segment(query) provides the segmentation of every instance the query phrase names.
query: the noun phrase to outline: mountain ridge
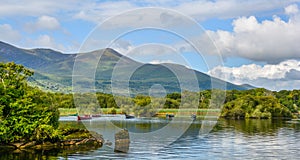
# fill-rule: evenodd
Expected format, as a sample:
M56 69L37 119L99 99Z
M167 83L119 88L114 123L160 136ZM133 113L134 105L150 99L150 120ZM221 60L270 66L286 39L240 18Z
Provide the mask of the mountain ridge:
M35 75L31 79L32 83L46 90L65 92L70 92L72 84L72 73L76 57L85 54L93 55L102 54L97 67L95 81L95 85L99 92L111 93L111 80L114 69L121 58L127 62L123 64L122 68L126 68L123 73L116 73L121 77L129 73L131 65L138 65L142 66L134 72L129 82L130 90L135 94L147 94L152 85L157 84L161 84L165 87L167 92L181 92L180 83L175 75L171 70L174 69L179 70L184 73L193 71L196 75L200 90L206 89L210 89L213 81L216 89L224 89L221 84L226 83L226 89L246 90L248 89L255 88L248 84L240 85L236 85L210 76L197 70L193 70L181 65L175 64L156 64L142 63L129 58L110 48L102 49L84 53L79 53L67 54L50 49L39 48L31 49L25 49L19 48L4 42L0 42L0 60L4 62L12 61L18 64L20 64L35 71ZM186 79L186 83L190 83L192 81L192 77L183 77ZM88 66L89 58L84 63ZM83 85L82 87L87 87Z

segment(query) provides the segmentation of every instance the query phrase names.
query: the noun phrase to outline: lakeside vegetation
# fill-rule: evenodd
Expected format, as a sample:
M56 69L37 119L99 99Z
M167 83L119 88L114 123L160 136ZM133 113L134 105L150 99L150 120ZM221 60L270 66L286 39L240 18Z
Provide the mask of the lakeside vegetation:
M33 141L41 143L48 141L54 142L63 139L65 131L59 128L59 115L65 115L78 113L83 114L97 114L101 113L120 114L125 113L148 117L162 114L178 112L179 107L183 112L192 113L197 113L197 115L216 112L217 116L219 112L218 103L224 103L221 113L221 117L238 119L241 118L291 118L299 112L300 100L299 98L300 90L286 91L286 90L277 92L259 88L244 91L232 90L227 91L226 94L219 94L225 97L213 97L212 90L205 90L197 93L193 92L174 93L167 94L166 97L153 97L142 95L138 95L131 97L114 96L110 94L102 93L93 93L69 94L45 92L37 88L29 86L27 80L34 73L20 65L12 63L0 63L0 143L5 143ZM193 105L199 106L193 110L189 108ZM211 101L212 97L217 100L215 102ZM225 92L225 91L213 90L216 92Z
M63 145L69 145L69 138L83 139L90 138L84 142L91 142L92 135L88 131L75 129L66 127L63 128L59 127L59 115L58 104L55 103L59 101L54 99L54 94L45 92L33 87L29 86L27 82L28 77L32 76L33 72L20 65L13 63L0 63L0 145L1 151L10 148L14 149L22 147L27 148L36 148L45 146L48 147L55 147ZM101 136L96 139L92 139L92 142L99 144L103 143L102 142Z
M153 116L158 114L177 113L179 108L184 111L189 109L189 105L198 104L198 109L191 109L187 112L191 113L194 112L201 116L201 113L210 112L216 109L220 109L217 107L214 108L211 104L212 90L206 90L198 93L198 96L192 97L196 94L191 94L190 99L191 103L181 103L181 93L175 93L167 94L167 96L162 98L155 97L157 98L142 95L138 95L135 97L115 97L112 95L103 93L89 94L91 93L82 94L81 97L84 97L85 101L80 102L80 106L84 107L75 109L74 103L62 103L65 105L59 105L60 107L61 115L73 114L77 112L84 114L98 113L121 114L121 113L134 114L137 116ZM226 91L226 95L224 98L224 104L221 111L221 116L227 118L241 119L244 118L259 118L263 119L270 118L292 118L293 115L298 115L300 103L299 97L300 91L298 90L288 91L284 90L279 92L266 90L267 89L258 88L244 91L232 90ZM72 102L72 96L67 94L68 95L60 95L66 99L70 98L68 101ZM98 102L94 102L88 99L96 95ZM199 101L197 102L192 102L198 97ZM92 104L97 103L99 104Z

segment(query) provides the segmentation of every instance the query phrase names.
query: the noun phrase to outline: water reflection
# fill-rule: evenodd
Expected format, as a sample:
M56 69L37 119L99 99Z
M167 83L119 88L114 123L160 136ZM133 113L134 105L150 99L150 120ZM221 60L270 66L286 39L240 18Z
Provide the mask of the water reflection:
M133 139L130 148L129 153L115 153L112 147L104 146L98 149L94 148L83 148L75 150L63 150L33 151L27 151L16 153L0 153L0 159L55 159L59 158L80 159L103 159L101 158L116 159L130 158L133 159L150 158L160 159L164 158L173 159L191 158L200 159L288 159L297 159L300 155L300 140L300 123L290 123L286 121L278 120L228 120L220 119L209 135L203 136L199 136L199 132L203 126L203 121L195 120L178 140L167 146L161 149L156 150L164 140L160 139L159 135L150 141L142 138L138 139ZM120 128L127 128L130 132L137 133L146 133L160 128L164 126L168 123L165 119L139 119L141 120L119 121L114 121L116 127L111 129L116 131ZM91 121L86 124L98 131L106 132L102 128L107 129L102 121ZM83 128L83 123L73 122L61 122L61 126L69 126ZM177 126L173 126L168 132L172 132ZM186 123L182 122L177 125L185 125ZM110 135L114 138L114 133Z

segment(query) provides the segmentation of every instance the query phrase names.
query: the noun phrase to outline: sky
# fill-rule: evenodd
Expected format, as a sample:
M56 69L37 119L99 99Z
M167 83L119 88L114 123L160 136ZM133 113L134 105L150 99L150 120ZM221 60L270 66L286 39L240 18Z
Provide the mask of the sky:
M50 1L30 0L0 0L0 40L22 48L49 48L66 53L77 53L109 47L136 60L147 63L178 63L227 81L237 84L250 84L257 87L262 87L272 90L285 90L300 89L300 49L299 45L300 39L300 0L201 0L197 1L185 0L112 1L68 0L54 0Z

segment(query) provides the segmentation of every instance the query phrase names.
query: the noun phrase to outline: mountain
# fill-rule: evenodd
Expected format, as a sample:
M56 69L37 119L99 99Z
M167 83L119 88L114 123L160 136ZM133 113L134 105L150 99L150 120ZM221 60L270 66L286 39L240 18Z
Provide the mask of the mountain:
M82 79L82 82L78 82L78 85L83 88L88 88L91 83L95 84L96 90L107 93L111 93L111 84L113 80L113 85L118 86L117 89L123 92L127 91L126 85L129 85L130 90L133 95L138 94L148 94L148 90L156 84L159 84L164 87L167 93L174 92L180 92L181 89L188 90L193 90L198 87L202 90L211 88L212 82L214 82L213 88L225 89L222 84L226 82L226 89L230 90L234 89L239 90L246 90L254 87L247 85L237 85L214 78L208 75L185 67L177 64L144 64L133 60L109 48L86 53L66 54L49 49L22 49L0 41L0 61L5 62L13 61L18 64L21 64L28 68L34 70L35 74L30 80L31 83L47 90L67 92L71 91L72 83L72 77L74 64L76 59L82 66L86 72L93 71L90 62L96 59L101 55L99 62L96 68L95 81L88 76L95 74L92 72ZM127 81L124 77L130 78ZM195 85L195 81L199 83Z

